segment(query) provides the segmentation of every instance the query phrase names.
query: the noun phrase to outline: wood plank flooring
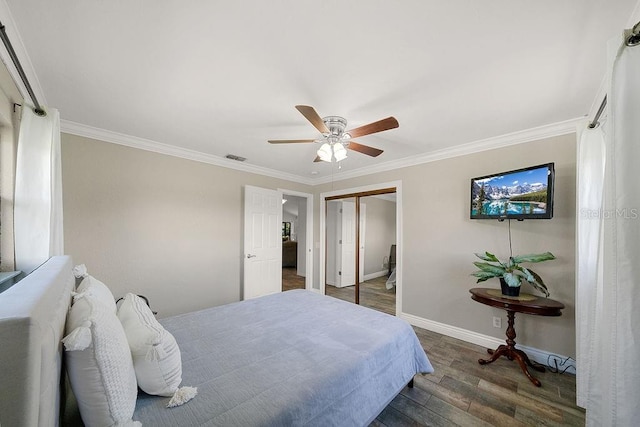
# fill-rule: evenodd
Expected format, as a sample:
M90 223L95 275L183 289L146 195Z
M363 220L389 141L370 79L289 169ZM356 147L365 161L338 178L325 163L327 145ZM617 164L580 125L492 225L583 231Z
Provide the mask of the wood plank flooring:
M433 374L415 376L414 388L405 388L382 412L370 426L375 427L420 426L585 426L584 410L576 406L575 376L567 373L563 374L550 372L533 374L542 382L542 387L535 387L523 374L516 362L501 358L489 365L479 365L477 360L488 356L485 348L423 329L413 327L435 370ZM376 285L366 283L361 286L361 303L391 314L395 314L395 292L386 290L383 276ZM350 301L354 300L353 287L339 289L327 285L327 294ZM377 292L379 300L373 300Z
M387 277L384 276L360 283L360 305L390 314L395 316L396 312L395 286L391 289L386 288ZM331 296L351 302L355 302L355 286L350 286L342 288L338 288L333 286L327 285L325 288L325 294Z
M575 405L575 375L548 372L535 374L542 383L542 387L536 387L524 376L516 362L501 358L489 365L479 365L477 360L488 356L485 348L426 330L413 327L435 370L433 374L415 376L413 389L405 388L375 420L372 426L449 426L453 425L468 426L521 426L525 425L544 426L585 426L584 411Z
M294 267L287 267L282 269L282 290L285 291L295 289L305 289L305 277L297 275L297 269Z

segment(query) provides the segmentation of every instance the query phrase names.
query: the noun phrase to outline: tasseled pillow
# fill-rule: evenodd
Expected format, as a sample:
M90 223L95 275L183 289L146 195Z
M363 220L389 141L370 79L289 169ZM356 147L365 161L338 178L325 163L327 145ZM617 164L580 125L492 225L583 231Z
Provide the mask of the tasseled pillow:
M148 305L137 295L128 292L120 304L117 314L123 326L131 352L138 385L146 394L173 397L167 407L179 406L193 398L197 393L197 389L192 387L179 387L182 380L182 367L180 350L173 335L164 329L156 319Z

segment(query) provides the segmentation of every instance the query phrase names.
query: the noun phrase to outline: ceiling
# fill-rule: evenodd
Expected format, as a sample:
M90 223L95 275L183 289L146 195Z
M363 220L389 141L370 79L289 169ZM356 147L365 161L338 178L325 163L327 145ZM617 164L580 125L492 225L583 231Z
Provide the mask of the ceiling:
M2 0L9 16L1 16L13 43L24 46L22 61L42 102L60 110L64 128L97 129L220 158L230 153L247 158L246 164L290 174L304 181L370 168L494 137L583 117L592 109L605 75L606 42L627 26L638 0L512 0L298 1L204 1ZM320 133L293 107L298 104L313 105L320 115L341 115L349 120L348 130L392 115L399 120L400 128L358 138L357 142L385 150L377 159L353 152L339 165L313 162L317 144L269 145L267 139L317 138Z

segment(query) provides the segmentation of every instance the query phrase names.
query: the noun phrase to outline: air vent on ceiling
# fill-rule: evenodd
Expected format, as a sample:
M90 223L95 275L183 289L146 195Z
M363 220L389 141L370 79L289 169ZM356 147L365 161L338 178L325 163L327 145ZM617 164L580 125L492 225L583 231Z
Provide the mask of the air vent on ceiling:
M237 161L242 162L246 161L247 159L243 157L231 154L229 154L225 156L226 158Z

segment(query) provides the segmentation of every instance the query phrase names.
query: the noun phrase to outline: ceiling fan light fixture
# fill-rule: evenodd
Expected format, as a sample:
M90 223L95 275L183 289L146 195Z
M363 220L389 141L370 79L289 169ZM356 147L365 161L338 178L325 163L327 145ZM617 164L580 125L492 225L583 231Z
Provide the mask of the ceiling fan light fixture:
M323 161L327 162L331 162L332 160L332 150L331 146L327 143L324 143L317 152L317 154L320 158Z
M328 162L334 161L339 162L347 157L347 152L343 144L339 143L324 143L317 152L318 157L323 161Z
M333 145L333 149L334 155L336 162L339 162L347 157L347 152L345 148L342 144L338 143Z
M296 109L322 134L322 138L310 139L278 140L267 140L272 144L301 143L317 143L321 144L314 162L324 161L329 162L339 162L347 158L347 150L355 151L372 157L376 157L383 153L383 150L354 142L351 139L384 131L399 127L398 121L392 116L346 131L347 120L340 116L320 117L313 107L306 105L296 105Z

